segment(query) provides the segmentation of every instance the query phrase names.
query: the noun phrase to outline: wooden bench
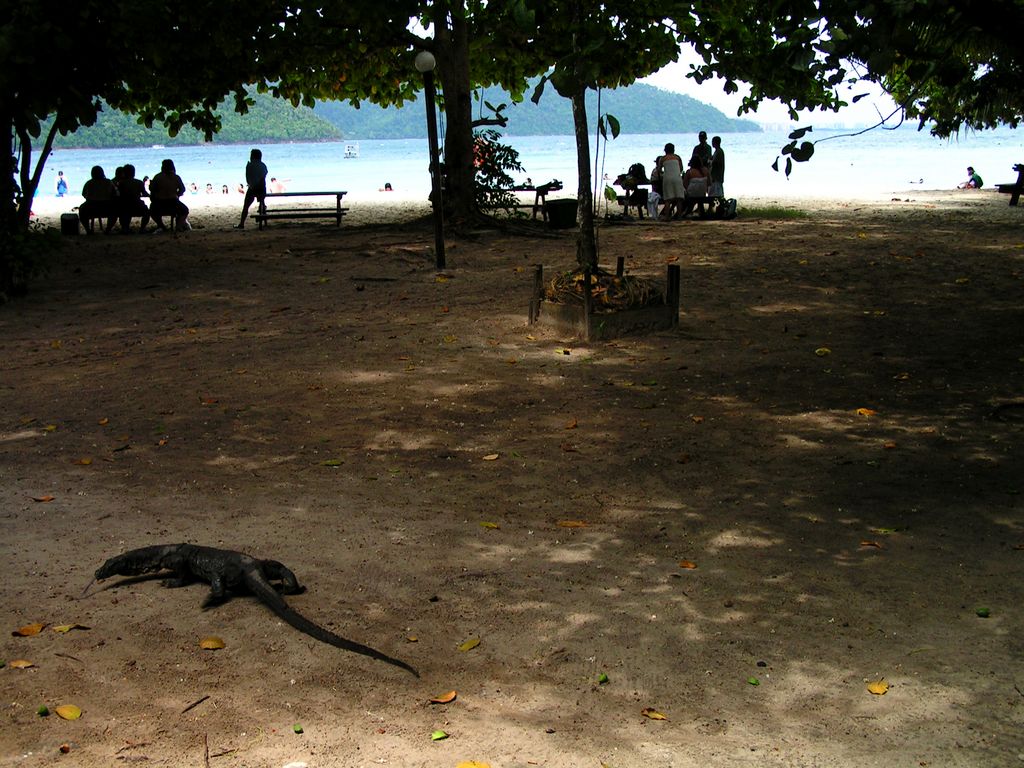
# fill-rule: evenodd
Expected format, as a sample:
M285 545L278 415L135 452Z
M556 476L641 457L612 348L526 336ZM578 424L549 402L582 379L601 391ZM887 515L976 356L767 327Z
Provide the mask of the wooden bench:
M342 207L342 200L348 191L320 191L316 192L289 192L267 193L257 212L254 217L258 224L258 229L263 230L269 220L278 219L301 219L330 218L335 220L336 225L340 227L342 219L349 209ZM276 208L269 209L266 202L276 198L306 198L332 196L336 198L336 206L330 207L300 208L296 207Z
M636 207L638 218L643 219L646 211L650 192L646 189L638 188L633 188L627 189L625 194L617 195L616 202L623 207L623 216L629 216L630 207Z
M1000 193L1007 193L1011 195L1009 206L1017 206L1021 195L1024 190L1024 162L1013 165L1013 169L1018 172L1018 177L1016 182L996 185Z

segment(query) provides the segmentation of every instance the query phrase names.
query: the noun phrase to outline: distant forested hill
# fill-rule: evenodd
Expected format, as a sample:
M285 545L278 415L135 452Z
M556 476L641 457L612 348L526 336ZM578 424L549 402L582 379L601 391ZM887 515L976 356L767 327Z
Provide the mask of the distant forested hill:
M619 121L623 133L695 133L702 129L710 132L749 132L762 130L755 122L728 117L718 110L690 97L639 83L626 88L601 91L601 112L613 114ZM380 139L389 138L417 138L425 135L425 116L423 102L417 101L400 109L379 107L367 104L358 109L343 102L319 102L313 110L339 128L346 138ZM497 88L486 88L479 103L511 104L504 112L509 119L508 126L501 132L513 136L542 135L572 135L573 129L570 102L548 87L537 106L528 100L513 106L507 93ZM587 109L592 122L597 118L597 94L589 91Z
M256 103L246 115L235 114L228 103L221 106L222 129L214 138L215 143L260 143L365 139L420 138L425 136L426 127L423 102L418 100L401 108L384 108L365 103L361 108L338 102L321 102L313 109L292 107L290 103L262 94L252 94ZM688 96L672 93L643 84L635 84L627 88L602 91L600 112L613 114L619 120L623 133L675 133L760 131L759 126L751 121L729 118L719 111ZM162 125L147 129L133 116L107 108L98 116L97 123L68 136L57 136L55 148L89 148L164 145L190 145L203 143L202 135L193 130L184 130L172 140ZM548 87L538 106L529 101L513 105L508 94L497 88L485 89L479 103L507 104L508 127L501 132L513 136L544 135L571 135L573 131L570 102ZM588 95L588 112L593 122L597 115L597 95L591 91Z
M233 104L229 102L221 106L222 129L214 138L214 143L236 143L313 141L336 140L342 138L339 129L306 107L295 108L289 103L264 94L252 94L255 104L246 115L239 115L233 111ZM163 145L193 145L203 143L203 135L192 129L182 130L176 138L170 138L165 127L157 125L149 129L139 124L135 116L107 108L99 115L95 126L83 128L68 136L57 136L55 148L88 148Z

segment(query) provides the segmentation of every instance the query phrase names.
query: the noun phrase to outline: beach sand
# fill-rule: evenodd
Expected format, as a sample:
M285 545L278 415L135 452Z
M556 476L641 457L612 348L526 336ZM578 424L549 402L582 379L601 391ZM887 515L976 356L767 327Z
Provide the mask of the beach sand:
M553 274L574 263L573 232L480 227L448 239L448 269L434 268L431 222L407 200L353 200L346 223L299 222L233 231L238 206L194 205L194 230L175 237L68 236L28 295L0 308L0 495L6 573L0 583L1 659L32 661L30 669L5 668L0 765L298 766L455 766L470 759L493 767L679 768L1020 765L1024 710L1024 418L1024 243L1020 210L985 191L903 193L869 200L742 200L736 221L612 222L598 229L603 264L661 282L668 264L680 265L682 304L678 329L591 344L527 321L534 264ZM153 580L104 582L79 599L100 563L130 548L181 541L231 548L285 562L308 588L287 601L310 620L415 665L420 676L313 641L246 596L204 611L205 586L166 590ZM81 720L37 715L42 705L79 705ZM48 627L27 638L10 633L37 621ZM208 635L224 639L222 651L199 649ZM54 223L64 209L45 204L40 217Z

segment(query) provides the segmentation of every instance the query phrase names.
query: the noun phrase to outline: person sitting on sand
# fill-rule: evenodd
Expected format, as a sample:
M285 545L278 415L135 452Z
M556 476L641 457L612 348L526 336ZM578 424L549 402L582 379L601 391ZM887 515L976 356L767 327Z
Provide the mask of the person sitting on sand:
M384 192L389 192L394 191L390 182L385 182L384 186L383 187L379 189L379 191Z
M966 181L958 185L958 189L980 189L983 185L983 181L979 174L972 167L968 166L967 169L968 177Z
M171 216L171 226L180 231L190 230L191 226L188 221L189 209L179 198L185 193L186 187L176 171L173 161L169 159L164 159L161 165L161 171L154 176L150 184L151 207L150 212L157 225L157 231L166 231L167 227L163 224L162 216Z
M114 222L116 190L112 181L105 176L105 172L101 166L97 165L91 169L91 177L83 186L82 195L85 200L79 207L79 217L87 234L93 234L96 219L106 219L105 233L110 234Z
M258 210L263 211L267 191L266 180L268 173L268 168L262 161L262 154L261 150L253 148L250 154L250 159L245 168L246 182L248 186L245 193L240 221L236 228L243 229L251 206L254 201L259 200Z

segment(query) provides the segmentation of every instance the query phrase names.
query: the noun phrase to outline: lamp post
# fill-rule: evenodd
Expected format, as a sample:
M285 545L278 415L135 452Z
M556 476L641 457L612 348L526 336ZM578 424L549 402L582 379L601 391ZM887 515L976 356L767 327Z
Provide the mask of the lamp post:
M440 270L445 268L445 251L442 188L436 112L436 95L433 70L437 67L435 57L428 51L422 51L415 56L414 66L423 75L430 160L433 218L435 234L435 251L436 267Z

